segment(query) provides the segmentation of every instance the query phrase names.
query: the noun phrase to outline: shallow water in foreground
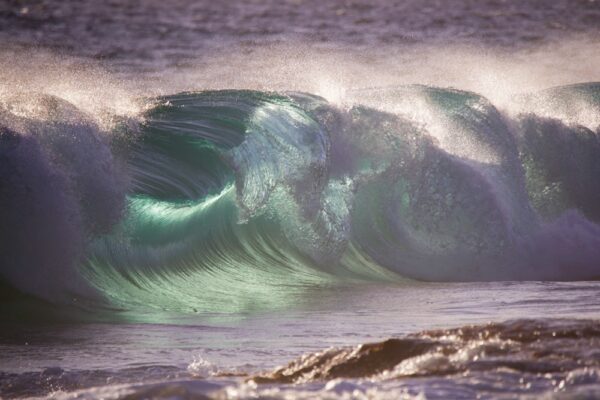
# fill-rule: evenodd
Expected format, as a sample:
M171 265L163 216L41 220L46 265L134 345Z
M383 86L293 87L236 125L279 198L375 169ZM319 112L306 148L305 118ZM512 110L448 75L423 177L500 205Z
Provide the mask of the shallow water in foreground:
M363 285L343 288L314 290L314 295L301 298L288 310L234 314L185 315L155 313L147 318L155 323L59 323L30 325L4 324L0 336L0 393L3 397L114 398L131 395L135 398L156 397L195 398L200 395L222 398L249 398L257 395L278 398L310 398L316 396L336 398L398 398L424 395L428 398L471 398L477 395L487 398L546 395L551 398L578 394L591 399L600 394L600 327L597 322L583 320L600 317L600 306L597 301L599 282L557 283L508 283ZM363 359L357 372L331 376L307 373L305 377L255 384L247 380L254 376L267 376L277 365L285 365L303 354L319 352L331 347L352 346L403 337L422 331L463 327L462 332L451 332L444 337L434 334L410 336L405 347L415 354L384 350L393 359L375 363L379 371ZM435 346L421 345L429 340L446 343L437 355ZM472 324L478 325L471 331L465 327Z
M231 90L183 93L151 99L146 111L130 119L116 115L111 126L102 126L81 110L56 96L10 94L2 108L0 139L3 187L1 275L0 394L4 397L129 398L351 398L598 397L599 329L598 266L600 257L599 160L599 83L591 82L514 96L513 110L499 109L477 93L419 85L350 91L343 106L308 93Z

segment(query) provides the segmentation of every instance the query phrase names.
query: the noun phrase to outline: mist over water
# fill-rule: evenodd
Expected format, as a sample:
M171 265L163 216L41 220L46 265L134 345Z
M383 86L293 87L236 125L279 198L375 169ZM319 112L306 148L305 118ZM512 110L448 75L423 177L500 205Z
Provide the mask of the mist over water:
M599 3L595 1L486 1L314 2L310 0L275 2L119 2L15 0L0 5L0 319L0 396L11 397L41 396L98 398L145 397L286 398L483 398L598 395L598 280L600 273L600 100Z

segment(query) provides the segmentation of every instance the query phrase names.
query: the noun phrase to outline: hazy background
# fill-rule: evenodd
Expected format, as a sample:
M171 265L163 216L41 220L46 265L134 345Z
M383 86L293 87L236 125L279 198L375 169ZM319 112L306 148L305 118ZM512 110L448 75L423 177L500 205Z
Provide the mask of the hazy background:
M184 90L243 88L266 90L301 90L321 95L334 102L341 102L347 89L417 83L472 90L485 95L500 106L517 93L572 83L599 80L600 50L600 2L593 0L518 1L484 0L443 1L439 0L366 1L276 0L251 1L161 0L2 0L0 4L0 91L35 90L57 95L95 113L99 106L118 113L135 113L140 106L132 104L141 97Z

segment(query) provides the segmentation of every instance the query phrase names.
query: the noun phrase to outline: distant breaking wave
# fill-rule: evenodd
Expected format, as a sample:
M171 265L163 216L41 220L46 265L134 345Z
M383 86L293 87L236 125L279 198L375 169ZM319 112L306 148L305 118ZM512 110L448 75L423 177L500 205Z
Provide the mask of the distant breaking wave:
M109 135L82 112L63 100L47 96L15 96L0 103L0 277L4 284L28 294L59 303L78 301L130 309L144 307L190 311L234 310L290 300L289 294L317 285L333 285L340 282L385 281L587 280L600 278L600 83L587 83L550 89L516 98L514 111L501 112L479 94L419 85L351 91L343 105L333 104L316 95L232 90L184 93L157 98L137 123L120 122Z

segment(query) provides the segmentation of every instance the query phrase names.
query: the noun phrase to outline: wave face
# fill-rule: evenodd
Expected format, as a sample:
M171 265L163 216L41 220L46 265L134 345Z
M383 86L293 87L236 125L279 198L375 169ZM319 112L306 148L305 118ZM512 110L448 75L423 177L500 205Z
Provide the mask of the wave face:
M234 90L185 93L157 98L137 126L123 124L109 133L65 101L46 96L20 96L4 101L0 114L1 202L1 280L23 292L57 302L90 300L126 309L143 308L189 311L233 311L293 301L293 295L315 285L331 285L339 282L416 280L439 281L530 280L583 280L600 278L600 137L600 83L588 83L557 88L516 98L510 112L502 112L477 93L417 85L348 92L342 106L307 93L270 93Z

